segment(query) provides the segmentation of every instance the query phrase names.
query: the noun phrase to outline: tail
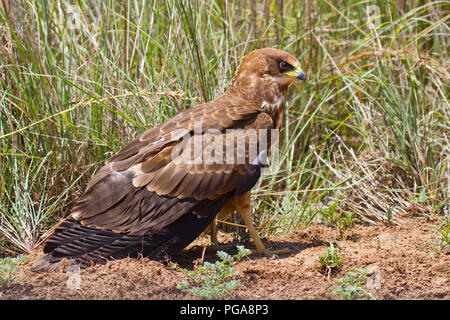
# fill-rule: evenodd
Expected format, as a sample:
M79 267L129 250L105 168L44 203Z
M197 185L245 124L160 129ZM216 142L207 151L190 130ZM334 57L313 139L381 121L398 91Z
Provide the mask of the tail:
M71 264L77 264L82 268L95 264L103 264L110 260L122 259L128 257L136 258L141 257L147 257L153 260L162 261L167 261L197 238L200 234L210 223L229 197L223 197L219 202L209 203L193 209L195 213L186 214L174 222L161 229L153 231L149 230L145 235L137 236L114 232L81 225L78 221L70 217L65 220L57 227L49 240L45 243L44 250L45 256L32 268L36 271L53 271L60 268L63 259L69 259ZM203 215L204 211L209 211L209 215Z

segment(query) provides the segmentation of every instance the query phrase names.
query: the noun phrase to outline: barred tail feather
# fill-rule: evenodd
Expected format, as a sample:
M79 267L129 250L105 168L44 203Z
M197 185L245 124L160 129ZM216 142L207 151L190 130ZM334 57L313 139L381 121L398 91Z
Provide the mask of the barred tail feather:
M46 243L44 247L45 256L33 267L34 271L52 271L58 268L64 258L69 259L72 263L77 264L84 268L94 264L103 264L110 260L115 260L129 257L133 258L144 257L159 261L166 261L170 259L177 253L191 243L209 224L225 203L231 197L227 195L213 201L208 201L202 206L197 206L195 210L201 212L207 209L210 214L203 217L193 212L185 215L166 227L154 231L150 231L141 236L129 235L108 230L103 230L82 225L79 221L69 217L58 226L52 236Z

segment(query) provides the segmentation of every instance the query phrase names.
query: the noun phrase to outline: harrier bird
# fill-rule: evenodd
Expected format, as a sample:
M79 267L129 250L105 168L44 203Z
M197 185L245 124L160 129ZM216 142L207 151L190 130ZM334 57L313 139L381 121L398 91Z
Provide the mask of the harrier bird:
M251 220L250 190L258 181L263 165L263 154L269 151L270 145L252 158L250 154L251 144L260 143L247 137L243 146L232 146L235 155L242 156L245 161L182 161L187 159L194 160L199 157L195 150L195 140L200 137L200 146L210 150L210 154L224 160L218 149L211 150L212 140L226 141L225 147L231 145L225 136L233 129L271 130L280 128L285 108L286 93L289 86L295 79L305 80L299 61L289 53L271 48L257 49L244 57L228 90L216 99L179 113L169 120L148 130L109 159L104 167L95 174L69 216L56 226L44 246L45 255L36 265L36 270L49 270L65 257L83 267L125 257L146 257L161 261L168 260L198 237L207 227L221 210L239 212L249 231L258 252L268 256L289 250L271 251L265 248ZM180 152L184 148L191 151Z

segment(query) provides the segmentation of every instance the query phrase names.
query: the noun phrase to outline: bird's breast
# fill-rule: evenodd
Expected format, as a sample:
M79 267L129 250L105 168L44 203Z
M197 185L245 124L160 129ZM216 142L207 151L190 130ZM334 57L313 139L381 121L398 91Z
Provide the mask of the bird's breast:
M264 112L268 113L271 117L274 123L276 128L280 128L281 124L282 116L283 111L284 113L285 102L285 98L283 95L279 95L270 100L263 100L262 104L261 105L261 110Z
M268 101L264 100L261 105L261 110L269 114L278 113L283 106L284 106L285 102L282 96L278 96L280 97L276 97L273 101Z

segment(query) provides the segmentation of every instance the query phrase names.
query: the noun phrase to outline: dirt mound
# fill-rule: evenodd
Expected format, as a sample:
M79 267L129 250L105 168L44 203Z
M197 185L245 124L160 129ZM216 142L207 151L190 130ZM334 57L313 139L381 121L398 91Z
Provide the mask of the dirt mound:
M437 254L433 244L438 238L438 232L428 225L440 223L438 219L421 217L408 219L402 226L356 226L348 230L341 239L337 230L321 225L300 228L288 235L279 237L270 237L264 240L269 247L276 248L290 247L293 254L272 258L267 258L254 254L237 263L235 267L239 274L240 284L236 290L223 298L228 299L334 299L339 298L332 294L333 287L353 267L362 268L370 266L377 274L376 280L365 287L377 299L450 299L450 251L446 249ZM189 299L196 298L179 290L177 286L186 276L164 264L144 259L127 259L94 266L79 271L79 277L74 279L74 271L69 268L63 272L39 273L31 271L31 267L42 256L41 252L30 256L20 267L16 275L16 283L0 290L0 298L5 299ZM328 275L323 273L316 256L326 251L322 243L333 243L344 259L341 269ZM176 257L175 261L182 267L192 269L194 261L202 256L203 247L208 241L208 236L202 236ZM215 251L206 250L205 261L213 261L217 259ZM221 234L218 240L230 242L231 236Z

